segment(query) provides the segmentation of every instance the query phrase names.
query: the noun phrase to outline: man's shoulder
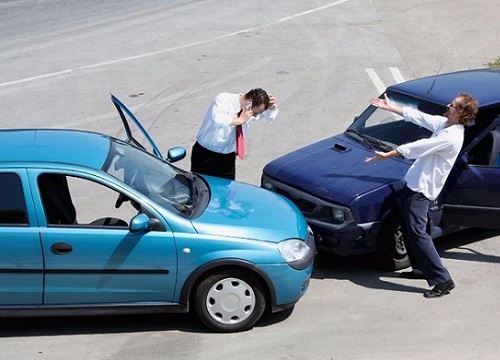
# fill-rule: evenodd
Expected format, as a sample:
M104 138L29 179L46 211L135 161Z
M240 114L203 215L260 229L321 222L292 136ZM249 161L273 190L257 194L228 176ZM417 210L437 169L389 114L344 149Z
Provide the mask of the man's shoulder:
M461 124L454 124L452 125L447 127L446 129L449 132L457 134L463 134L465 131L465 127Z
M236 97L236 98L240 95L238 94L231 93L225 92L223 92L218 94L217 93L216 98L232 98Z
M224 92L216 95L215 100L214 98L215 103L225 103L238 104L239 102L239 94L236 94Z

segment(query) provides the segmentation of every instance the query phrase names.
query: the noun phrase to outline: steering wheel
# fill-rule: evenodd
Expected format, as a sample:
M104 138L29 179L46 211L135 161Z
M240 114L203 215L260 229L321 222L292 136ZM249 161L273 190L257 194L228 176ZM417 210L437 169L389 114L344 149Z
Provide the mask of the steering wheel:
M115 208L119 208L125 201L130 201L131 199L127 196L122 193L120 193L115 203ZM132 175L130 182L129 180L129 185L132 186L134 184L138 174L138 170L136 169L134 169L134 171Z

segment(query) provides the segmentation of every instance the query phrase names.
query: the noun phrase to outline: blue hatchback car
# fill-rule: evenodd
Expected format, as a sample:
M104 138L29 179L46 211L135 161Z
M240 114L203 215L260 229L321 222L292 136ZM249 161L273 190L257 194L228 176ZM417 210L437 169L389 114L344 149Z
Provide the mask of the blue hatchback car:
M0 136L0 317L185 312L193 308L204 324L215 331L232 332L249 329L260 319L266 309L279 310L293 306L307 290L315 253L314 239L305 219L295 205L281 196L255 186L186 172L170 164L186 156L183 148L169 149L167 161L163 160L159 150L134 116L119 100L111 96L125 127L126 139L122 140L101 134L71 130L39 129L1 130ZM136 135L143 134L151 147L148 153Z
M341 255L374 254L379 267L387 269L401 269L409 265L401 229L401 218L397 203L398 193L403 187L403 177L413 161L402 158L395 158L385 161L368 164L363 161L377 150L389 151L401 144L430 136L430 131L408 122L389 112L369 105L343 133L325 139L285 155L267 164L263 170L262 187L277 192L291 199L303 212L314 232L317 245L320 250ZM498 217L500 210L500 169L498 161L500 146L500 70L476 69L420 78L388 87L386 92L391 100L401 105L414 107L431 114L443 114L447 106L459 92L468 92L478 99L480 107L474 123L466 128L464 145L442 193L430 209L428 232L435 238L468 227L500 228Z

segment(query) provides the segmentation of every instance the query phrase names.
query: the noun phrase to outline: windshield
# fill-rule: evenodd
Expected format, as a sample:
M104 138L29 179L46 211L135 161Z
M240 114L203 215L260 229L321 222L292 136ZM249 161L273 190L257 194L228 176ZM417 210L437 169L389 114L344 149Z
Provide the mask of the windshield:
M111 141L111 147L106 161L103 167L104 171L142 193L161 206L179 215L188 217L192 215L198 199L198 191L195 184L197 179L193 174L187 173L164 161L143 151L118 140L115 139Z
M377 148L386 151L393 149L402 144L429 137L432 133L424 128L408 122L405 122L402 116L393 113L373 106L370 106L362 113L346 131L346 134L368 146ZM404 95L387 92L388 96L392 102L402 106L412 107L430 114L441 115L445 112L445 107L423 101Z

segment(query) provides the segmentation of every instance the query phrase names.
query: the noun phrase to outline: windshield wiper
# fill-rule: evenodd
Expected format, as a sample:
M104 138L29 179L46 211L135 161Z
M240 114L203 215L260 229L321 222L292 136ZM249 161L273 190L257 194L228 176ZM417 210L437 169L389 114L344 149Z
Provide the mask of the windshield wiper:
M393 150L395 146L394 146L389 143L379 140L372 138L366 137L365 140L377 148L386 152Z
M346 134L353 138L367 147L371 149L376 148L380 150L387 151L393 150L395 146L393 144L376 139L361 133L354 129L346 129Z
M364 145L366 147L370 149L374 148L373 147L373 143L372 145L365 136L358 131L350 128L345 131L346 135L347 135L352 138Z

